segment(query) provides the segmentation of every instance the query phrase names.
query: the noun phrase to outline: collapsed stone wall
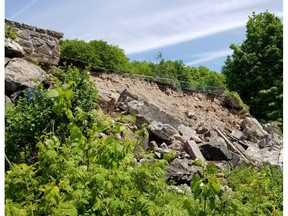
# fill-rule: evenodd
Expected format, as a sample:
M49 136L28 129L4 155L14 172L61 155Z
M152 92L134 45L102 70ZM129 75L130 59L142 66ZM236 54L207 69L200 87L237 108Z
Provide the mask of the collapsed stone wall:
M195 159L207 160L221 163L229 161L236 165L242 161L263 162L283 166L283 140L275 133L262 127L257 120L252 118L244 109L238 100L230 96L206 94L174 88L170 86L149 81L125 74L121 74L103 69L91 69L91 80L96 82L97 88L103 99L107 99L111 105L136 116L136 124L139 128L143 123L147 123L151 141L148 146L162 155L175 150L178 157L172 162L168 172L182 182L187 182L191 180L192 175L195 170L191 165ZM14 93L27 87L33 87L46 79L46 72L36 62L52 64L57 65L60 58L59 39L63 37L62 33L5 20L17 31L18 41L5 39L5 98L8 102L12 98ZM187 167L182 171L178 169L179 163ZM81 62L77 66L85 68L85 62ZM149 139L147 141L142 149L147 149ZM164 143L157 143L159 140Z
M57 65L60 59L60 51L59 40L63 37L63 33L37 27L5 19L5 24L11 25L13 29L17 32L18 37L16 42L23 48L25 57L35 62L40 62L38 63L53 65Z

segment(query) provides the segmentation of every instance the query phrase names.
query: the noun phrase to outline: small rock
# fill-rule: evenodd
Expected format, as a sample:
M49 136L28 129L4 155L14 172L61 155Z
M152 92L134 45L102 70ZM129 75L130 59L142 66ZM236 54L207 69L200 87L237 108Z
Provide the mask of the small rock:
M200 125L196 130L197 134L204 134L208 132L209 130L207 126L205 125Z
M233 189L232 191L232 187L231 189L228 185L221 185L220 188L219 196L221 197L224 193L232 193Z
M231 136L232 136L237 139L239 140L240 139L243 137L243 133L241 131L237 130L236 130L232 132Z
M212 138L210 137L204 137L202 140L203 143L208 143L212 141Z
M185 151L185 147L184 143L178 140L174 140L171 145L168 146L169 148L174 150L178 151L182 152L180 151Z
M185 141L193 139L191 140L194 140L195 142L199 142L203 141L196 135L195 129L194 131L193 129L182 124L181 123L178 127L178 132L179 130L180 135L182 135L182 136Z
M163 149L168 149L168 147L166 143L164 142L159 146Z
M154 150L162 155L171 153L171 150L169 149L157 148Z
M271 138L270 140L268 136L266 136L258 143L258 147L260 148L271 147L272 145Z
M192 118L195 116L195 112L193 112L188 110L187 109L185 113L187 117L191 119Z
M213 130L208 131L206 134L205 132L205 137L210 137L212 141L213 140L217 140L219 137L217 132Z
M10 98L9 97L5 95L5 104L12 104L12 102Z
M180 141L184 143L185 141L183 137L179 134L174 134L173 136L174 140Z
M168 88L167 88L165 92L165 94L169 96L172 95L172 90Z
M157 143L154 141L150 141L149 145L149 149L152 150L156 150L158 147Z

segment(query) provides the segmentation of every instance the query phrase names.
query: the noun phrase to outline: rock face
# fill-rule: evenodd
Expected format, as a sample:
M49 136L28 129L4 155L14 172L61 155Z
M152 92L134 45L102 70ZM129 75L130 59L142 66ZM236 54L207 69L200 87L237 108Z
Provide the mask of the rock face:
M26 87L32 87L44 80L46 75L45 71L43 70L39 67L34 64L31 63L24 59L20 58L13 58L13 59L9 61L9 62L5 68L5 94L10 95L13 93Z
M121 109L133 114L142 116L146 121L150 123L154 121L159 122L163 124L168 124L177 129L180 124L181 124L179 120L174 118L154 105L149 103L146 101L140 99L136 96L126 90L124 90L120 95L119 100L118 98L117 106Z
M45 29L42 29L37 27L8 20L5 20L5 23L11 25L13 29L17 32L18 37L16 42L21 46L24 51L25 57L30 59L36 62L40 62L46 64L57 65L60 59L60 53L59 40L63 37L63 33ZM19 52L17 52L17 55L19 58ZM11 52L11 48L10 50L9 52ZM6 47L5 49L6 52ZM6 42L5 45L6 46Z

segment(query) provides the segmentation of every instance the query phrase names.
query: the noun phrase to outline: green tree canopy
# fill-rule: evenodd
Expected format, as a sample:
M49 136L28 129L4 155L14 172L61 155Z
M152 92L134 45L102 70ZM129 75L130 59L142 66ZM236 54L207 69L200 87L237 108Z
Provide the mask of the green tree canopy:
M256 14L254 13L249 19L246 25L246 35L247 39L240 45L233 44L229 47L234 50L232 56L228 56L222 69L222 73L226 76L227 87L233 91L237 91L243 100L250 108L251 114L263 121L276 121L282 124L283 94L283 25L278 17L266 11L265 13Z
M64 40L60 42L61 56L72 58L80 59L85 61L95 66L119 71L130 72L131 68L129 61L125 54L123 50L117 46L111 45L105 41L101 40L93 40L88 43L82 40Z

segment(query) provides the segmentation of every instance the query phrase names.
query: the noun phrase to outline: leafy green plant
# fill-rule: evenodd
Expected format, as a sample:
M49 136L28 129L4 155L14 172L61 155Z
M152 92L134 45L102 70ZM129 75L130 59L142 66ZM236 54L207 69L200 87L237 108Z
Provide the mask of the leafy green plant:
M221 180L216 177L217 169L213 164L208 163L205 167L203 173L203 178L202 178L197 174L193 175L191 182L191 190L193 194L194 198L199 200L199 202L203 204L203 209L200 211L199 216L211 215L216 208L216 202L218 198L218 195L220 191L220 181Z
M198 166L202 166L203 165L203 161L200 159L196 159L194 162L195 165Z
M18 36L16 31L15 31L11 25L7 24L5 24L5 38L9 38L13 40L16 40Z

